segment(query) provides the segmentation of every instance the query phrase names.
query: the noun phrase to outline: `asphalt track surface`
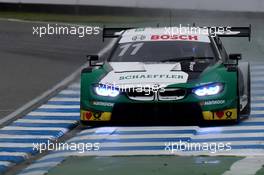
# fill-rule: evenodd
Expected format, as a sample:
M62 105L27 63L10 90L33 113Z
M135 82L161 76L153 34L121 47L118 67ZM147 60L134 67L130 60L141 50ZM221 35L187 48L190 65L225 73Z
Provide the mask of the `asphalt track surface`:
M101 40L97 37L92 36L81 38L74 36L48 36L40 38L32 34L33 30L32 27L41 26L41 23L23 22L15 22L3 20L0 20L0 102L0 119L36 97L53 86L66 77L86 62L86 54L91 53L98 52L102 46Z
M264 123L264 102L263 77L264 73L258 71L264 69L264 63L252 64L252 112L250 118L242 121L237 125L231 125L215 127L181 126L155 126L129 127L115 126L111 127L85 128L74 137L66 142L67 145L75 145L78 149L63 149L59 146L60 142L56 142L57 146L52 147L57 151L52 151L51 153L36 161L21 172L20 175L36 174L41 175L46 173L67 158L71 156L136 156L174 155L189 156L256 156L260 164L260 169L264 162L264 147L263 143ZM5 134L6 137L0 146L4 147L2 151L9 151L16 150L17 157L22 156L17 153L24 154L36 154L39 150L32 150L32 143L45 143L47 148L48 143L47 140L55 140L62 135L66 133L77 124L79 117L79 109L80 87L79 82L75 82L56 96L52 98L46 103L10 125L3 128L0 133ZM176 147L173 148L170 143L180 143L178 142L198 143L202 144L205 143L210 145L219 144L229 144L232 148L222 150L215 148L209 150L197 149L191 146L183 151ZM100 144L100 150L86 148L81 145L88 145L96 143ZM17 138L24 134L28 134L28 138L22 139ZM8 139L12 134L13 138ZM15 156L11 154L13 160ZM251 165L248 165L249 170Z
M210 18L198 17L199 13L194 16L178 19L175 16L177 22L182 21L189 23L196 21L206 25L211 24L229 24L243 26L251 23L253 27L253 33L252 42L248 43L246 39L229 39L224 41L229 50L244 53L246 60L252 61L253 65L252 69L253 77L253 111L252 116L249 120L243 121L239 126L200 128L196 126L182 127L183 126L167 127L150 127L146 128L136 127L132 128L120 127L116 127L88 128L77 134L77 136L68 141L77 143L82 142L92 142L99 141L102 145L100 152L87 152L83 155L103 156L108 155L166 155L172 153L164 152L164 142L169 141L176 141L180 139L186 139L192 142L228 141L232 143L234 149L230 152L219 153L219 155L256 155L263 156L263 140L264 112L263 71L264 67L262 61L262 54L264 49L262 32L263 26L263 18L261 16L249 17L247 15L233 16L215 16ZM97 51L102 47L101 38L87 38L87 41L67 38L49 38L43 39L35 38L31 35L32 29L32 23L11 22L1 21L0 23L1 29L0 39L1 47L1 78L1 109L6 110L3 115L13 110L48 88L57 82L82 64L83 64L83 56L87 53ZM1 156L0 165L0 169L3 173L10 167L27 159L29 155L33 155L39 152L32 149L32 143L47 143L48 140L55 140L63 135L76 126L79 116L79 83L75 82L66 89L62 91L43 105L14 122L0 130L1 137L0 150ZM41 174L46 173L49 169L58 164L67 157L71 155L80 155L79 153L68 151L59 151L48 155L38 160L26 169L21 172L21 174ZM199 152L183 152L182 155L207 155L210 153L203 153Z

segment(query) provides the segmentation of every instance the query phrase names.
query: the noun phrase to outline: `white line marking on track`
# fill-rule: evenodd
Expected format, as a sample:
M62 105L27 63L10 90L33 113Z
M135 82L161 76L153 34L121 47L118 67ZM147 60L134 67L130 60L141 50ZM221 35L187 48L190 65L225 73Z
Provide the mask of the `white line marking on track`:
M143 126L145 127L105 127L95 128L87 129L81 132L80 134L95 132L96 134L103 133L113 133L115 131L151 131L168 130L173 130L177 131L186 130L197 130L201 128L197 126L167 126L169 127L159 126L155 127L149 126L150 127Z
M260 110L255 110L250 112L252 113L250 114L264 114L264 111Z
M124 155L128 156L133 155L131 156L144 155L172 155L191 156L195 156L195 155L199 156L203 155L216 156L242 156L257 155L262 156L264 155L264 151L260 152L260 150L252 149L248 149L242 150L238 149L238 150L227 151L212 153L211 153L207 151L200 152L202 151L176 151L173 153L170 151L164 151L165 147L164 145L164 149L158 150L130 150L106 151L87 151L81 154L76 151L72 152L56 152L52 154L50 154L42 158L41 161L56 158L61 158L71 156L124 156Z
M209 139L228 138L233 138L238 137L242 139L244 138L251 137L264 137L264 133L244 133L232 134L214 133L212 134L203 135L183 134L166 134L166 139L181 138L188 137L191 139ZM151 134L147 135L89 135L76 137L68 141L71 142L80 141L84 140L95 139L106 139L104 140L109 141L112 139L116 140L119 139L122 141L122 139L138 139L157 138L164 138L163 134Z
M222 174L225 175L254 175L257 171L263 167L264 163L264 157L260 156L252 156L254 157L248 156L250 157L247 157L234 163L229 170Z
M33 169L37 168L40 168L53 166L53 167L59 164L61 162L51 162L53 161L49 162L37 163L31 165L25 169L28 170L35 168Z
M80 93L80 91L78 90L64 90L62 91L58 94L69 95L79 95Z
M39 107L41 108L39 109L80 109L80 105L43 105Z
M28 156L28 154L23 152L0 152L0 156L21 156L27 158Z
M13 163L6 161L0 161L0 165L5 166L6 166L6 167L11 165Z
M132 147L134 148L141 147L137 150L142 150L141 146L147 147L160 146L160 147L164 147L160 149L165 149L165 144L166 143L171 142L176 143L180 143L177 141L171 141L147 142L138 142L134 141L136 142L106 142L100 143L100 149L111 148L113 147L120 148L121 151L123 147ZM242 145L258 145L260 141L232 141L232 144L231 141L213 141L209 142L205 141L207 142L193 142L189 143L188 149L193 148L194 148L193 150L197 149L198 146L195 145L190 143L195 143L203 145L204 144L208 145L223 144L223 143L225 144L230 143L231 148L233 147L231 146ZM211 153L207 151L209 150L202 151L204 150L197 151L200 152L204 152L205 154L209 154ZM232 150L231 150L227 152L232 152ZM182 143L186 141L181 141ZM119 150L115 151L118 152L119 152ZM128 152L131 150L127 150ZM150 148L149 148L150 150L152 149Z
M80 98L67 98L59 97L55 97L53 98L52 98L48 101L54 101L67 102L80 102Z
M89 65L87 62L86 64L85 64L75 71L69 76L67 77L59 83L49 90L45 92L41 95L32 100L21 107L15 111L5 117L1 119L0 120L0 124L2 124L12 119L20 114L27 109L33 106L43 99L47 98L46 97L62 87L64 87L75 79L79 75L81 70ZM80 101L80 99L77 100ZM71 101L73 101L72 99Z
M80 115L79 111L77 114L76 112L70 113L56 112L31 112L27 115L34 116L56 116L69 117L78 116Z
M40 131L44 131L42 130L48 131L46 130L51 131L59 131L66 132L70 129L63 128L51 127L28 127L12 126L7 126L1 129L4 130L29 130L34 131L32 130Z
M246 130L263 129L263 126L248 126L234 125L229 125L231 126L210 127L201 128L197 126L189 126L183 127L179 126L169 127L153 127L149 126L143 127L105 127L97 128L87 129L79 133L79 135L82 134L90 134L94 132L94 134L98 135L103 134L103 135L108 134L115 134L115 132L124 131L128 131L126 132L133 131L161 131L165 130L169 131L171 130L175 131L194 130L194 133L198 132L201 133L219 132L220 134L222 131L235 130ZM122 135L128 135L124 133L123 133Z
M46 123L50 124L48 123L63 124L69 124L76 123L79 121L65 120L43 120L39 119L41 120L31 119L19 119L13 122L16 123L36 123L34 124L42 123Z
M264 103L251 103L251 107L264 107ZM264 111L264 108L263 109Z
M8 143L7 142L5 143L0 143L0 147L5 148L23 148L32 147L33 150L33 143L16 143L12 142Z
M264 79L262 76L256 76L252 77L252 80L250 81L258 83L258 81L263 81Z
M252 69L250 70L255 71L259 71L262 70L260 71L264 70L264 66L260 65L259 66L257 65L251 65L251 67Z
M87 25L83 25L71 23L57 22L48 21L44 21L28 20L21 19L11 18L7 18L9 19L4 18L0 18L1 21L5 21L16 22L25 23L29 23L44 24L54 24L52 25L56 24L59 25L74 26L85 26Z
M85 140L94 139L103 139L107 140L116 139L120 139L120 142L123 139L139 139L156 138L164 138L164 136L159 134L155 134L141 135L111 135L105 134L107 135L89 135L76 137L72 139L69 140L69 142L73 142ZM188 137L190 138L194 136L193 134L166 134L166 138L181 138Z
M264 86L262 83L251 83L251 85L252 89L257 88L263 88Z
M264 122L264 117L258 117L260 118L254 117L250 117L246 120L242 122L244 123L255 122Z
M46 135L20 135L4 134L0 134L0 138L3 139L8 138L13 139L17 139L15 138L19 139L23 138L24 139L49 139L53 140L54 138L54 136Z
M34 171L31 171L27 173L21 173L18 175L42 175L47 173L47 170L38 170Z
M69 88L76 88L76 89L80 88L80 83L75 83L71 85L70 84Z
M264 95L264 89L256 89L257 90L252 90L252 93L257 93L261 95ZM263 87L264 88L264 84Z
M257 77L259 78L264 76L264 72L251 72L251 74L252 78Z

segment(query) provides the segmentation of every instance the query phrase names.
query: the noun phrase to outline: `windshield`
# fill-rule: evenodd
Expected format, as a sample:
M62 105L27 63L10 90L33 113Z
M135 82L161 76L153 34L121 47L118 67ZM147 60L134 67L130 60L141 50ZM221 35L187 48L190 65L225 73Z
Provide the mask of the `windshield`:
M117 62L160 62L168 60L172 61L177 61L178 58L181 62L183 58L211 59L216 57L215 56L211 44L207 42L177 41L161 41L157 42L137 42L123 43L119 43L117 47L112 54L110 61Z

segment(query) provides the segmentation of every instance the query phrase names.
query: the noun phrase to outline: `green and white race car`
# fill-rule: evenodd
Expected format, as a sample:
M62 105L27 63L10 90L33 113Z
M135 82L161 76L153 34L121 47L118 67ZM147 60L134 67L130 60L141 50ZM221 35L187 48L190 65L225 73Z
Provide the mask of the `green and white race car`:
M103 30L103 37L114 38L110 49L111 53L108 59L102 62L97 55L89 55L90 67L83 69L81 76L81 123L88 125L106 125L116 123L129 123L133 122L146 123L167 123L172 124L179 121L225 121L238 122L242 116L249 116L250 112L250 66L248 62L238 62L241 58L241 54L227 54L219 37L250 37L251 27L229 27L228 30L214 36L209 32L205 32L197 34L179 33L167 34L168 28L160 28L137 28L133 29L115 28L107 28Z

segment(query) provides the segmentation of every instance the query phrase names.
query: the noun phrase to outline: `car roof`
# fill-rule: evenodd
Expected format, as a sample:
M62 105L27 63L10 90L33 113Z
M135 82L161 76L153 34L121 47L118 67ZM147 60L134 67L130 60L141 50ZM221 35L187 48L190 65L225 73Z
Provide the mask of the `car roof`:
M142 41L142 42L147 41L190 41L205 42L209 43L210 41L209 37L208 30L203 28L195 27L196 30L193 29L192 31L190 27L157 27L153 28L149 27L147 28L141 28L129 29L122 32L122 35L120 40L119 43L137 42Z

